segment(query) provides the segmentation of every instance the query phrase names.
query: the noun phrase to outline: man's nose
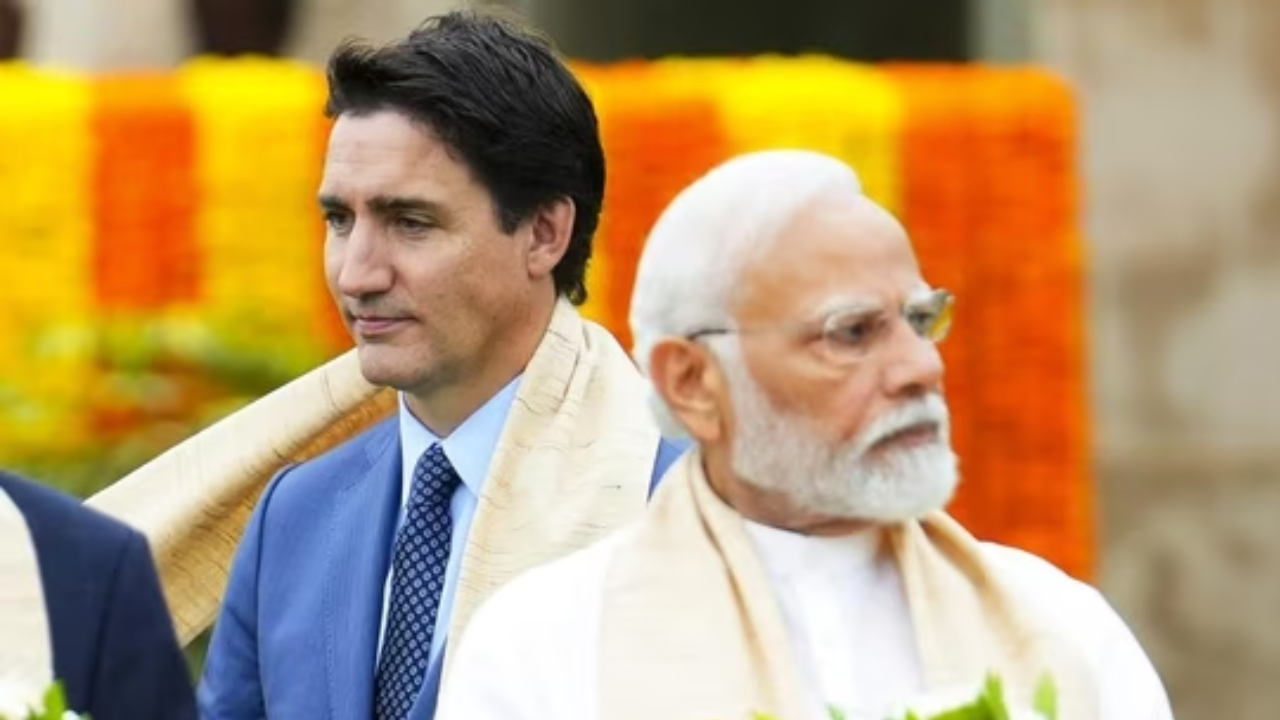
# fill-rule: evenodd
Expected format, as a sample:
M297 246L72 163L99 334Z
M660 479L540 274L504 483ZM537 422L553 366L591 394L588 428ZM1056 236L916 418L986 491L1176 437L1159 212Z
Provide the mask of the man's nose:
M897 396L938 390L941 386L945 368L936 342L922 337L903 323L891 341L892 349L886 358L884 373L885 389L890 395Z
M342 294L352 297L359 297L386 292L392 284L394 275L385 245L374 223L357 221L342 245L339 270L337 277L337 288Z

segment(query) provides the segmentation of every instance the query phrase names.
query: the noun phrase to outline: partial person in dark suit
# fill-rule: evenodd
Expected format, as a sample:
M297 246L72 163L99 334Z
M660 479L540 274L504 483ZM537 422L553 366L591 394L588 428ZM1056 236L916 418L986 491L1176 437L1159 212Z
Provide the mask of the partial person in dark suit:
M184 720L195 717L192 679L178 644L146 538L125 524L82 505L75 497L0 470L0 489L22 513L31 537L39 567L51 637L54 677L63 683L70 709L98 720Z

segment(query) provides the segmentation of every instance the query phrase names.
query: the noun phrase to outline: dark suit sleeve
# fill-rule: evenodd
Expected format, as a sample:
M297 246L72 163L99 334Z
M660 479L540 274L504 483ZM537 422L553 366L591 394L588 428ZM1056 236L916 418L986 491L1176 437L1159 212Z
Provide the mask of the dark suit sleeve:
M262 537L269 501L284 471L269 484L251 518L233 561L223 602L210 643L197 696L200 720L265 720L266 715L258 653L258 583Z
M141 534L131 531L123 548L107 602L90 706L94 720L195 720L195 707L189 670L178 644L147 541Z

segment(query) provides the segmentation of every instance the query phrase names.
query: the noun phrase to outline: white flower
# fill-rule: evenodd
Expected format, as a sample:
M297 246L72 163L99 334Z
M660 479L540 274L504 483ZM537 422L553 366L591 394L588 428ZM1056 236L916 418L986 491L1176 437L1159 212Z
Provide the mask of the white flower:
M20 690L13 682L0 681L0 720L19 720L33 715L44 716L43 701L43 695ZM65 710L61 720L80 720L81 716L73 711Z
M30 703L20 691L11 684L0 683L0 718L25 718L30 710Z

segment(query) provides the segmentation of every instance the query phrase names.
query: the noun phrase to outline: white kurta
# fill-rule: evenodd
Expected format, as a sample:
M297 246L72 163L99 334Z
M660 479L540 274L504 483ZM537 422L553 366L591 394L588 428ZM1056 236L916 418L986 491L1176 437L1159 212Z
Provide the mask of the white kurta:
M829 704L843 708L850 718L882 718L923 689L903 587L894 564L874 533L840 538L814 538L749 524L748 530L769 573L815 711L813 720L826 720L820 709ZM578 553L527 572L509 583L478 610L463 637L441 699L436 720L598 720L596 657L604 581L612 549L622 537L620 533ZM1172 720L1172 712L1157 673L1124 622L1094 588L1073 579L1039 558L1007 547L984 544L992 560L1024 600L1071 630L1099 679L1101 720Z
M915 695L923 689L923 675L912 634L911 619L903 586L888 552L881 552L879 532L827 538L810 537L750 523L746 525L771 580L799 669L817 715L825 704L840 707L851 718L887 718L904 699Z

